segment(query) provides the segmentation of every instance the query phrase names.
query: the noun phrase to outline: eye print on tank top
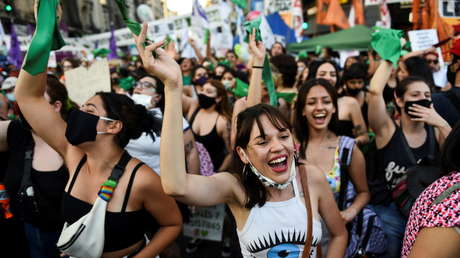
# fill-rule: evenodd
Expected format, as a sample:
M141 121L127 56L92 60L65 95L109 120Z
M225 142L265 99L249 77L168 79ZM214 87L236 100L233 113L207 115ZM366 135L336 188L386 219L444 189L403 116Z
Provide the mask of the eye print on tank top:
M287 231L280 231L273 234L268 234L268 236L263 236L249 243L247 250L252 254L252 257L282 258L299 258L302 254L301 250L299 246L304 246L306 239L305 232ZM311 248L310 252L310 256L313 254L314 250L318 244L318 239L314 238Z

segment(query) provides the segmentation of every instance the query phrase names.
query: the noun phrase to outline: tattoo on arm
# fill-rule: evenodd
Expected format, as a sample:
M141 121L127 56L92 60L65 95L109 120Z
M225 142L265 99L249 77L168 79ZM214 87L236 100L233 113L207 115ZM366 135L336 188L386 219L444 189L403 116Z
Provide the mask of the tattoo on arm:
M365 135L367 133L363 127L364 126L358 125L356 126L355 126L353 130L353 134L357 137L363 135Z

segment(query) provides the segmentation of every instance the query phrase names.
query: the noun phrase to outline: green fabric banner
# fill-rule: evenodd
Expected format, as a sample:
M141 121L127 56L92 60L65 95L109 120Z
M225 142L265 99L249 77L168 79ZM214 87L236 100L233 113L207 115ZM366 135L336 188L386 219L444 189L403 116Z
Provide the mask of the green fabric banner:
M36 30L26 56L23 69L32 75L36 75L46 71L48 63L49 55L51 50L57 50L64 46L65 43L58 29L58 19L56 11L59 1L57 0L41 0L38 4L38 9Z
M273 106L277 106L278 103L278 99L272 74L268 54L265 55L262 75L262 79L268 91L270 99L270 104ZM249 35L253 33L255 28L256 41L262 41L262 37L260 31L261 17L259 17L251 21L244 22L244 26L246 33L245 42L249 43Z
M372 48L376 51L383 60L387 60L392 62L394 67L397 67L400 57L404 54L401 45L401 39L404 35L403 30L383 29L385 28L374 27L374 31L372 34L372 39L371 44Z

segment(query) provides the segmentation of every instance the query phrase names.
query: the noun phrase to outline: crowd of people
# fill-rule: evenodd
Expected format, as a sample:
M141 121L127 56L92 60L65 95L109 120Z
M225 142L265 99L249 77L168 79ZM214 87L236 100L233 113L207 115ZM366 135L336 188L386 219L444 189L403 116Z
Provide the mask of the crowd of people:
M182 58L173 42L167 45L161 42L145 44L147 28L145 24L139 36L134 35L138 56L127 55L110 65L111 92L99 92L79 106L67 93L65 72L86 64L77 58L62 59L57 68L31 69L30 60L21 68L11 64L1 67L0 122L0 205L2 256L9 257L181 257L191 255L202 247L200 238L185 238L186 245L178 245L182 227L194 214L195 207L225 204L227 208L222 233L222 257L235 257L230 250L238 248L241 257L460 257L460 164L457 156L460 150L460 40L455 41L451 50L452 59L447 69L440 66L440 57L434 48L406 53L395 64L380 57L378 49L349 57L341 67L334 52L325 47L320 53L311 52L300 56L287 52L284 45L278 42L267 50L254 31L249 36L249 60L243 61L231 48L223 58L215 56L208 42L204 56L191 39L196 58ZM267 62L270 67L275 88L271 90L264 76ZM38 58L48 58L49 50L33 42Z

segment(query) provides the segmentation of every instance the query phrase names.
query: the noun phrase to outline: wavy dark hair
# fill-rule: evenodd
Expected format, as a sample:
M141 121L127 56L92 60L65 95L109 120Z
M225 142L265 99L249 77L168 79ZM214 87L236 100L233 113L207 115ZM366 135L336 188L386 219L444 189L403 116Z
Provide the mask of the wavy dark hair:
M309 136L309 131L308 122L307 118L303 115L303 111L305 107L308 94L311 89L316 86L321 86L327 91L331 98L334 106L336 110L336 112L332 114L330 122L328 125L329 130L336 134L338 133L338 97L336 89L325 79L313 79L307 81L300 87L296 103L295 104L294 131L295 135L297 139L301 144L300 149L300 157L305 159L305 154L307 147Z
M265 137L265 133L260 118L264 115L267 117L274 127L281 131L288 130L291 128L289 123L276 107L265 104L259 104L245 110L238 114L236 130L237 133L233 155L233 166L235 173L242 184L247 197L245 205L246 208L250 209L257 205L261 207L265 204L268 196L268 193L265 187L247 165L242 162L236 150L239 147L246 149L250 140L250 135L254 124L256 124L262 136Z
M115 136L116 144L123 148L128 144L131 139L137 139L144 133L149 134L155 141L155 134L160 135L162 123L160 119L153 113L148 111L143 105L135 104L133 100L125 95L113 93L99 92L95 94L102 99L104 109L106 109L107 117L112 119L121 121L123 125L121 131Z
M340 84L340 78L339 69L336 63L331 61L319 60L318 60L310 63L309 68L309 72L307 78L307 80L314 79L316 79L316 75L318 70L320 66L326 63L327 63L331 64L334 68L336 72L337 78L336 84L331 86L334 86L336 89Z
M215 108L218 113L223 116L230 120L231 120L231 115L229 103L228 104L227 92L224 86L221 81L215 80L209 80L204 84L210 84L217 89L217 97L218 97L222 98L220 102L216 104Z
M428 64L424 58L418 56L414 56L404 60L404 63L409 74L409 76L415 76L423 78L427 83L430 88L435 86L435 82L434 84L433 74Z
M280 54L282 55L275 56L270 58L270 61L278 70L281 73L284 86L290 88L294 86L296 80L297 70L297 63L294 57L290 55L284 54Z
M60 111L61 118L65 121L66 121L69 113L72 109L77 107L77 105L69 99L68 92L66 88L59 80L56 76L47 74L47 84L46 91L47 95L50 97L50 104L54 104L58 101L62 103L62 105Z

